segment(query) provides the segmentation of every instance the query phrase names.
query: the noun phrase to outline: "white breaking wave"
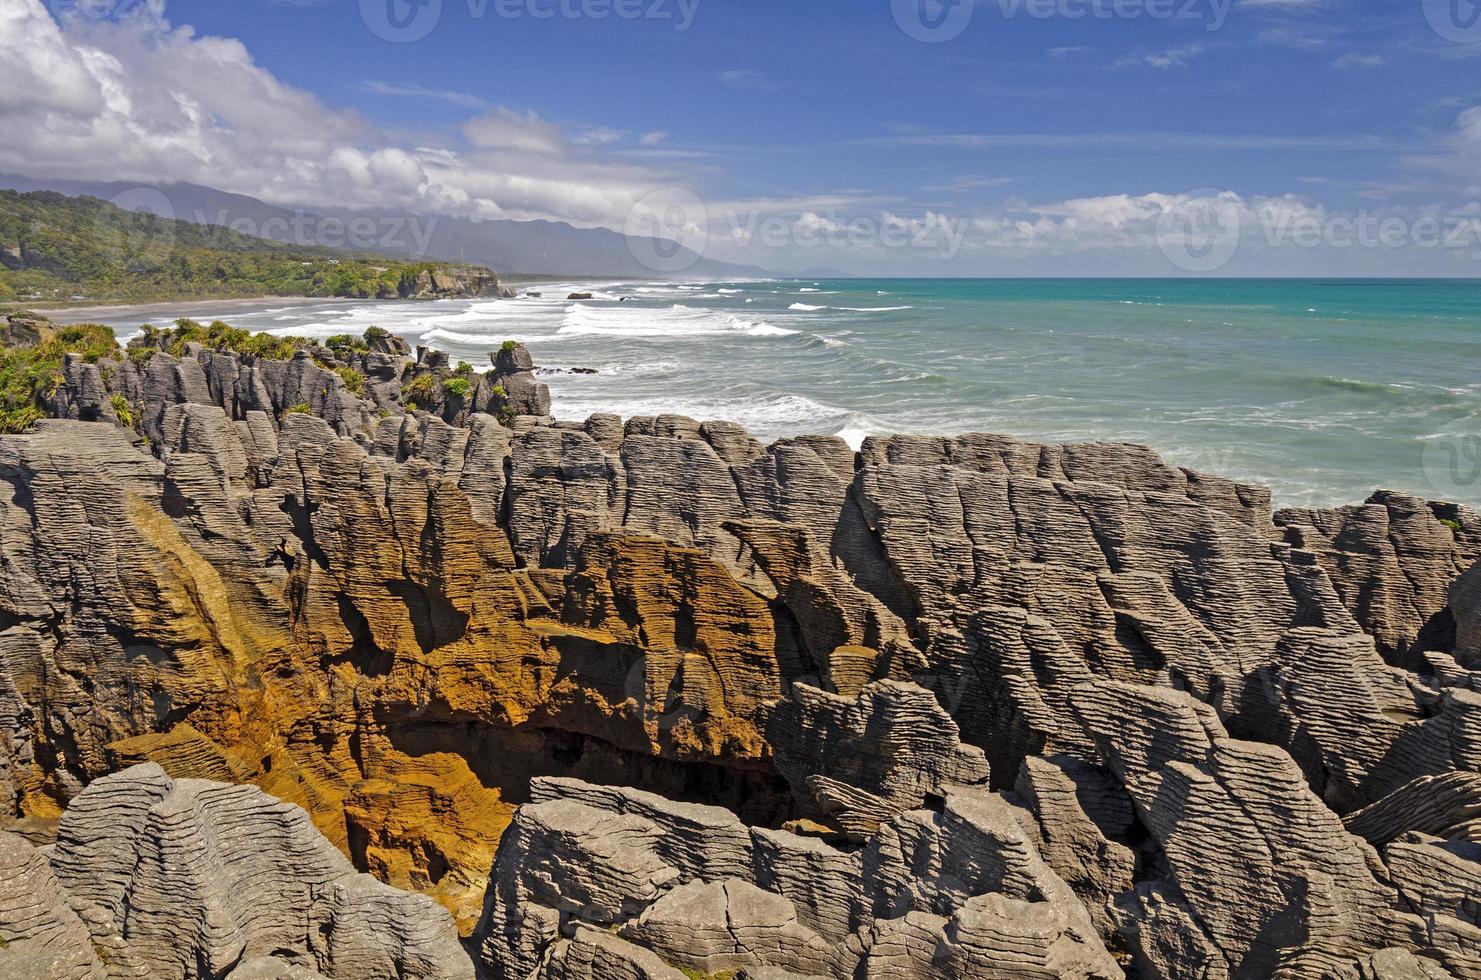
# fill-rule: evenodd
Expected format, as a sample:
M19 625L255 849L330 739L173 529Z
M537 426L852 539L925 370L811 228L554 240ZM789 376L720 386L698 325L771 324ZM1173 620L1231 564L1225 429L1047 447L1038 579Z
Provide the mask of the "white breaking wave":
M801 303L794 303L788 309L794 311L813 312L831 309L842 312L874 313L881 312L891 312L909 310L915 308L911 306L898 306L869 308L847 307L833 307L813 305Z
M845 408L828 405L800 395L776 395L741 398L706 398L701 395L638 394L630 397L609 391L596 398L571 397L552 385L553 411L560 418L583 419L597 413L615 413L624 417L678 414L703 421L717 419L736 422L755 434L779 434L783 432L842 432L857 424L859 416Z
M591 307L577 302L567 311L557 332L558 336L604 335L629 338L670 336L681 337L734 334L777 337L791 335L798 332L758 321L745 320L727 313L677 304L667 309L646 309L615 307Z
M509 340L524 343L549 338L512 333L506 330L495 333L470 333L434 328L421 334L419 340L428 344L440 343L493 348Z

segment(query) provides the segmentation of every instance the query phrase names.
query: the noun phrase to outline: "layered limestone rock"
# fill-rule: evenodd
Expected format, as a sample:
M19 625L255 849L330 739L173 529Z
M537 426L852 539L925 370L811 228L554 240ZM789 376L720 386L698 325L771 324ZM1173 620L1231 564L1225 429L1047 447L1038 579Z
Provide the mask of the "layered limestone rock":
M569 962L594 929L617 936L610 954L658 976L657 963L703 974L744 971L749 975L951 977L1117 977L1122 971L1102 945L1082 904L1036 852L1013 806L980 787L948 792L938 812L915 809L884 823L861 849L844 850L783 831L748 827L726 809L681 804L639 791L603 788L570 780L542 779L531 789L536 801L520 809L501 846L481 933L486 965L500 976L571 976Z
M447 912L426 898L397 890L359 873L315 830L302 809L275 800L256 788L189 779L173 780L156 764L144 764L98 780L74 800L62 822L56 846L48 856L15 835L0 834L0 864L7 872L0 885L0 963L6 977L184 980L303 978L374 980L390 976L436 980L471 979L474 973Z
M1048 446L992 435L870 438L858 453L828 436L759 443L734 425L669 416L556 421L522 347L501 348L483 376L385 335L361 343L306 346L281 359L155 338L116 358L68 358L46 405L57 416L0 444L0 806L33 837L128 765L155 763L197 812L214 796L192 780L246 782L302 810L356 868L441 901L496 977L673 977L676 970L768 976L1394 976L1481 976L1474 885L1481 768L1481 519L1471 508L1381 492L1359 508L1271 513L1268 490L1176 468L1143 447L1115 444ZM34 919L67 971L93 968L61 911ZM233 968L267 977L327 967L253 948ZM73 910L95 943L125 933ZM218 933L198 949L222 965ZM12 867L35 864L13 841Z

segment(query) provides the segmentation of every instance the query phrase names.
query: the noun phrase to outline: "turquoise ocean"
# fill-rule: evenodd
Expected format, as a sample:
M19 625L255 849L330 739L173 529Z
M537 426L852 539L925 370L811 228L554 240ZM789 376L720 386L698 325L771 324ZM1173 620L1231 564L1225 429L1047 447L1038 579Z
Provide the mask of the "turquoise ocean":
M1148 443L1176 464L1271 485L1279 507L1359 502L1378 486L1481 506L1481 280L875 280L845 279L673 283L622 281L525 282L519 299L398 303L330 301L291 305L270 299L240 307L224 319L250 329L321 337L379 326L482 367L499 344L511 338L527 345L546 372L558 417L673 413L741 422L762 439L807 433L838 434L856 445L866 434L989 431L1048 441L1115 440ZM122 311L101 317L126 337L140 325L139 311ZM148 312L155 321L196 312L184 306ZM592 292L590 300L567 300L571 292Z

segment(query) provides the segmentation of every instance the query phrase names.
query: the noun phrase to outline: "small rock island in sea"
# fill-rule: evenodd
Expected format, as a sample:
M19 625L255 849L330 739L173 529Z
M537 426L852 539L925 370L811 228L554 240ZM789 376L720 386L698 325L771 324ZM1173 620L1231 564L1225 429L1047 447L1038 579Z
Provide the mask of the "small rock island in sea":
M6 406L0 497L0 976L10 980L384 980L577 978L1403 978L1481 978L1481 517L1467 507L1380 491L1353 507L1273 512L1268 490L1172 466L1136 444L1038 445L999 435L873 437L857 452L825 435L761 444L736 425L674 416L556 420L527 350L507 343L482 371L377 330L315 343L184 322L117 347L108 331L13 316L7 326L6 375L32 400Z

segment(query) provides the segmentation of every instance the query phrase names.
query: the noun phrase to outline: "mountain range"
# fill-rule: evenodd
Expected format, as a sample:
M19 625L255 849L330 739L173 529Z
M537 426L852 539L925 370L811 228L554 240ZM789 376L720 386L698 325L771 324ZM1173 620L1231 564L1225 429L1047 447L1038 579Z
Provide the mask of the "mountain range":
M309 210L279 207L251 197L189 183L173 183L148 186L127 182L80 181L0 175L0 187L25 192L42 190L100 198L130 210L144 210L200 225L224 226L249 234L299 246L343 247L400 258L456 262L485 266L505 276L604 276L642 278L669 278L644 265L636 256L659 248L666 254L675 252L672 265L683 268L674 278L748 278L780 275L773 270L705 258L682 246L638 240L604 228L580 228L558 221L475 220L395 211ZM811 277L844 275L830 270L810 270L800 274Z

